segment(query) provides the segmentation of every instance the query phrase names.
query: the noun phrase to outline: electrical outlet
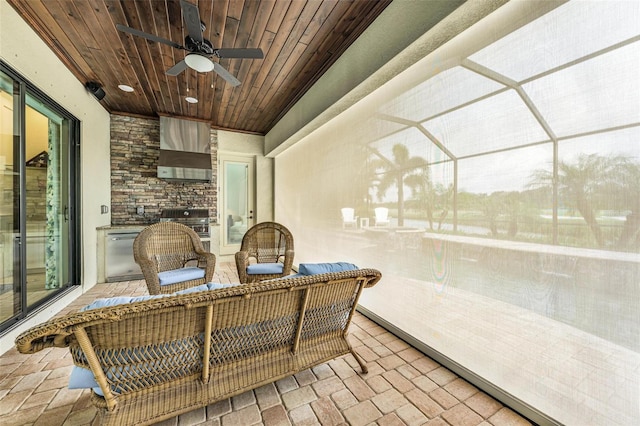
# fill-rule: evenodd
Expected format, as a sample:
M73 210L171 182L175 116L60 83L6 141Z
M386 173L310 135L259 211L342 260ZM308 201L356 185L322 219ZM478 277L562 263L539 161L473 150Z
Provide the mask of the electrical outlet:
M144 215L145 210L144 207L145 206L138 206L136 209L136 213L139 215Z

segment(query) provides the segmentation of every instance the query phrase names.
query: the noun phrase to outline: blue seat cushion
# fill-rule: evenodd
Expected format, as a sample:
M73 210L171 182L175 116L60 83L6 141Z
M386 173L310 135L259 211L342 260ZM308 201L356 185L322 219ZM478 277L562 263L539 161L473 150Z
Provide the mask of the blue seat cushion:
M74 365L69 380L68 389L76 389L93 388L94 392L104 397L104 395L101 389L95 379L95 377L92 371L78 366Z
M332 272L339 272L359 269L357 266L351 263L343 262L335 262L333 263L301 263L299 266L299 274L304 275L312 275L325 273Z
M128 296L120 296L108 298L95 299L92 303L80 309L85 312L87 310L113 306L124 304L137 302L144 301L152 299L161 298L171 296L168 294L160 294L158 295Z
M158 273L159 282L161 286L199 279L204 278L205 274L205 270L197 267L187 267L178 269L165 271Z
M283 272L284 264L280 263L259 263L255 264L247 266L247 274L282 274Z

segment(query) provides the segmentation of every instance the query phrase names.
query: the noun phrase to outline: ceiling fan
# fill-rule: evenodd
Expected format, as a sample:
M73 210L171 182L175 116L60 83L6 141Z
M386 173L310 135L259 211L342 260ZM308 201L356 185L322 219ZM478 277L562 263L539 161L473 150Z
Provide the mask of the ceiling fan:
M261 59L265 56L260 48L214 48L209 40L203 38L204 23L201 22L198 7L184 0L180 0L181 7L188 35L185 38L185 45L183 46L175 42L119 24L115 25L118 30L187 51L185 59L177 63L166 71L166 75L176 76L188 67L200 72L207 72L214 71L235 88L241 82L217 62L212 61L212 57L221 58Z

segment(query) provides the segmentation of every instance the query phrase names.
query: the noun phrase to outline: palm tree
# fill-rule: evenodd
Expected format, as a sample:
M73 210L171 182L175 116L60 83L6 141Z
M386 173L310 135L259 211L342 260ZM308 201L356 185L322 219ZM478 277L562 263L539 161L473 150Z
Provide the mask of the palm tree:
M624 250L640 250L640 163L631 161L630 159L624 158L615 170L615 177L610 189L610 193L614 200L615 206L620 210L630 210L630 214L627 214L625 224L616 243L617 248Z
M442 184L433 184L428 167L421 167L418 173L409 175L405 179L405 184L413 189L417 201L417 205L420 210L425 212L431 230L434 230L434 222L437 221L438 225L438 230L441 230L443 222L449 211L449 205L453 195L453 184L446 186Z
M489 228L493 237L497 237L498 235L497 219L499 215L502 210L502 206L497 196L490 196L483 198L482 202L480 206L484 215L487 220Z
M374 169L382 171L376 184L379 197L383 197L394 184L398 190L398 226L404 226L404 188L407 178L416 173L416 169L426 166L426 160L420 156L410 157L408 148L402 144L395 144L392 149L392 159L386 158L380 155L378 160L374 162Z
M637 214L640 206L638 191L640 172L640 167L628 158L621 156L605 157L598 154L581 154L573 165L562 161L558 166L558 191L565 204L576 209L585 220L597 243L602 248L605 244L603 234L596 217L596 206L611 207L618 203L618 207L626 206L632 209L631 219ZM548 170L536 170L532 177L532 186L544 186L551 187L553 180L553 173ZM637 226L631 232L637 234ZM628 219L628 224L633 224L633 220Z

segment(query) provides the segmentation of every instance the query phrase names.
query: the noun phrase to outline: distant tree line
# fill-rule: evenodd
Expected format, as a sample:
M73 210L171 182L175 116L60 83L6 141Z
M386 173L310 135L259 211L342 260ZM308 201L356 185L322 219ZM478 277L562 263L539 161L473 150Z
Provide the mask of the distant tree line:
M534 209L540 211L540 206L551 206L554 186L563 209L567 209L579 213L599 248L609 247L620 250L640 250L640 163L626 156L606 156L598 154L580 154L574 162L560 161L556 181L552 167L534 170L524 191L498 192L490 194L458 193L457 211L470 209L480 211L492 236L499 236L498 221L508 220L506 235L513 239L518 233L519 218L524 214L531 215ZM411 156L407 147L401 143L392 147L392 158L385 158L379 155L372 162L371 186L375 189L378 199L383 199L392 186L397 188L397 216L398 226L404 226L405 210L419 211L420 219L427 221L431 230L440 232L449 218L453 208L453 185L434 184L431 178L427 161L420 156ZM617 211L626 213L624 224L617 241L607 241L597 215L602 211ZM405 187L411 190L411 200L405 200Z

